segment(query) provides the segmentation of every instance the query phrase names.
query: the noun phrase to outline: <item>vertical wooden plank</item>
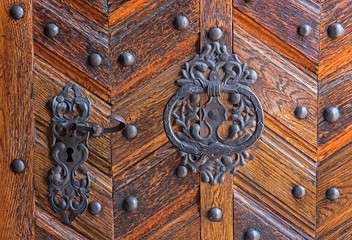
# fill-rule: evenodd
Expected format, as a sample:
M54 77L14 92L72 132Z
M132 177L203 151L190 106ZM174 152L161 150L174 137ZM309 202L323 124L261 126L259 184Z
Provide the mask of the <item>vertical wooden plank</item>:
M0 199L1 203L0 212L0 239L33 239L34 221L34 198L33 175L33 146L34 128L32 94L32 77L33 55L32 32L32 0L0 0L0 125L0 181L1 185L0 190ZM11 7L16 4L22 6L24 10L24 17L15 21L9 14ZM26 167L24 172L15 174L10 167L11 162L15 159L21 159L25 162Z
M229 239L233 239L233 175L227 175L223 183L212 186L208 183L203 183L202 180L200 184L201 204L201 236L202 240L217 239L225 240ZM219 27L223 32L223 37L218 41L222 44L226 44L229 51L232 52L232 1L228 0L200 0L200 16L201 20L200 25L201 31L201 48L207 43L211 41L207 36L208 31L213 27ZM211 222L207 217L207 213L212 207L217 207L221 209L223 214L223 219L219 222Z

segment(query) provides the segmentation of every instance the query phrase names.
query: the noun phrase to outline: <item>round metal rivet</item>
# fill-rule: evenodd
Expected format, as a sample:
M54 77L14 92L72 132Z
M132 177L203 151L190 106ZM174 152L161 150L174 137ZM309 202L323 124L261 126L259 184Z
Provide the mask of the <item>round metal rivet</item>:
M24 10L22 6L18 5L13 5L15 6L12 6L10 10L10 14L12 18L17 20L23 18L24 14Z
M186 167L184 166L178 166L176 170L176 174L178 178L183 178L187 176L188 171Z
M22 173L25 169L26 167L23 161L19 159L14 160L12 161L10 166L11 166L12 171L16 173Z
M292 190L292 193L294 197L300 199L304 197L306 193L306 192L305 188L301 185L295 185Z
M252 229L247 230L244 235L244 240L259 240L260 238L260 234L256 229L250 228Z
M219 112L215 109L213 110L212 110L208 113L208 117L213 120L216 120L219 116Z
M123 204L126 211L131 212L137 209L138 207L138 201L135 197L131 196L130 196L125 199Z
M88 208L89 212L94 215L98 214L100 213L102 208L101 204L97 201L93 201L89 203Z
M59 31L59 27L55 24L54 23L51 23L47 24L44 28L44 33L47 37L52 38L53 38L58 35Z
M126 67L129 66L133 65L134 61L135 61L134 56L130 53L126 52L126 53L121 54L118 60L120 63L121 64Z
M208 211L207 216L210 221L216 222L220 222L222 218L222 210L219 208L212 208Z
M306 107L300 106L298 107L296 107L294 111L294 116L295 114L296 118L301 119L303 119L307 117L308 113L308 111Z
M88 58L88 61L90 65L96 67L100 65L101 65L102 61L102 59L100 55L96 53L92 53L94 54L90 54Z
M337 39L343 36L345 32L344 28L343 27L340 23L334 23L330 25L327 30L328 31L328 35L333 39Z
M132 139L136 137L138 132L138 129L133 125L127 125L125 129L123 131L123 135L128 139Z
M323 116L326 121L331 123L335 122L339 119L340 115L339 109L337 107L331 106L327 108L324 111Z
M257 72L251 68L248 69L248 74L247 79L251 81L255 81L254 82L257 80L258 76Z
M175 18L173 24L175 28L175 29L180 30L186 30L189 26L189 19L188 21L187 17L183 16L179 16Z
M311 26L307 24L303 24L299 27L298 31L301 36L306 37L311 34L312 30Z
M216 41L220 39L223 35L223 31L219 28L218 27L214 27L212 28L211 28L208 34L208 35L211 40Z
M340 196L340 193L338 189L334 187L329 188L326 192L326 196L329 200L333 201L337 200Z

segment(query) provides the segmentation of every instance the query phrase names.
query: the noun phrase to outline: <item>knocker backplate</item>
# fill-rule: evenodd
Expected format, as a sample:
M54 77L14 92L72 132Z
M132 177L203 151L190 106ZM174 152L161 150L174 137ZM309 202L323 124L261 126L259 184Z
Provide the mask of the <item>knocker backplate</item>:
M182 78L176 80L176 84L180 86L176 93L171 97L164 111L164 127L167 135L172 144L178 148L182 157L182 163L187 166L194 172L199 172L202 176L203 181L208 182L213 185L219 182L223 182L226 172L234 174L238 166L246 164L244 159L251 159L252 155L245 152L260 138L264 124L264 116L262 107L258 98L248 86L254 83L257 79L257 74L253 69L247 68L246 63L242 63L236 54L229 54L225 46L216 42L205 45L203 53L197 55L189 62L185 63L185 67L182 71Z

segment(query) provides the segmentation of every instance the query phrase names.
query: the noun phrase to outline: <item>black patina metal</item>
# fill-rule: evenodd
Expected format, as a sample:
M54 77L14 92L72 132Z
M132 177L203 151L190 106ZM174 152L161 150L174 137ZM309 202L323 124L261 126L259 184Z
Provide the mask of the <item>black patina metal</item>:
M90 113L91 103L89 99L81 94L78 87L74 84L67 84L60 94L51 99L50 104L53 113L52 126L53 142L51 154L52 158L58 165L51 169L49 176L49 198L54 211L60 213L65 223L71 223L78 214L82 214L88 207L90 180L87 169L81 165L88 159L88 138L91 134L98 136L103 133L112 132L123 130L126 124L123 118L115 115L110 116L120 123L114 128L103 128L96 124L92 124L88 122ZM73 90L75 97L71 98L68 91Z
M223 182L226 172L234 174L238 166L245 163L244 159L251 159L251 155L245 151L256 142L261 135L264 124L264 116L262 107L257 97L248 86L256 81L257 75L253 69L248 69L246 63L242 63L235 54L229 54L224 45L214 42L205 46L203 53L197 55L189 62L185 63L185 67L182 71L183 77L175 81L180 87L169 101L164 112L164 128L169 139L180 151L182 158L183 164L188 166L192 171L201 173L203 181L213 185L219 182ZM228 125L229 134L227 137L222 137L218 130L226 121ZM227 109L221 101L222 96L227 95L228 101L231 106ZM201 135L204 127L209 132L205 135ZM205 104L200 100L205 97Z

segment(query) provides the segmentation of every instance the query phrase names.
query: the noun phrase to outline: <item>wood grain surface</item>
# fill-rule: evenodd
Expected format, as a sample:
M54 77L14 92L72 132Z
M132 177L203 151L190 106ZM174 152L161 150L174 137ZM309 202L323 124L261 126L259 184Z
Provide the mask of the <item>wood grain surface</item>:
M233 175L227 174L223 183L219 183L213 186L208 183L202 182L200 177L200 193L201 197L200 201L201 221L201 239L205 240L212 239L222 239L226 240L233 239L233 230L234 226L233 217ZM214 27L217 27L221 29L223 33L223 37L218 41L222 44L226 45L229 52L231 53L232 39L231 31L232 33L232 1L226 0L227 1L222 1L200 0L200 21L201 35L200 37L201 41L200 51L201 53L204 45L213 41L208 36L209 30ZM210 208L220 208L223 216L220 222L213 222L209 220L207 215Z
M1 125L0 130L0 180L1 182L0 193L1 204L0 209L0 239L34 239L34 194L33 175L34 169L33 152L34 125L32 85L33 67L32 10L32 0L26 0L20 1L24 11L24 17L15 21L10 15L10 9L15 4L19 4L19 1L1 0L0 3L0 121ZM23 173L14 173L10 167L11 162L16 159L22 159L26 167Z

